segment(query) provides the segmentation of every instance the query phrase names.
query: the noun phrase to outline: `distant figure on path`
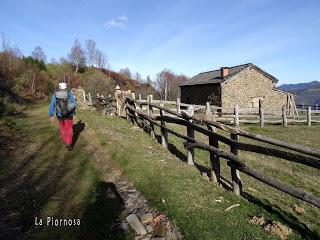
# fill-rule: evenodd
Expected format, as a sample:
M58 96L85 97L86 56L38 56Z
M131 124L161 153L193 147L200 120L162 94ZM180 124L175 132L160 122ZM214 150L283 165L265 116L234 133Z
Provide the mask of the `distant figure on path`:
M73 116L75 113L76 106L76 102L74 96L71 91L68 90L66 83L59 83L59 88L52 97L50 105L49 113L50 121L54 123L54 112L55 112L59 122L60 132L61 137L63 142L68 150L72 150L73 128Z

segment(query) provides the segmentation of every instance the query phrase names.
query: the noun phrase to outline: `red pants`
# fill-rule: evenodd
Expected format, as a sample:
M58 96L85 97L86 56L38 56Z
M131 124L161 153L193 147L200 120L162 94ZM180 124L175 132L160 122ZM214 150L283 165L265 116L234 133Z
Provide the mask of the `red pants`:
M64 144L70 145L72 144L73 132L73 119L71 118L67 118L69 119L59 119L58 122L59 120L60 133L62 140Z

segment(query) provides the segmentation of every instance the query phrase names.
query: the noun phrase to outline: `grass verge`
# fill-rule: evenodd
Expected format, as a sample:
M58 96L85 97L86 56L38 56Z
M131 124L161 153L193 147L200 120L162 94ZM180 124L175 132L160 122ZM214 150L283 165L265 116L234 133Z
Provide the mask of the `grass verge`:
M171 151L174 155L157 143L151 140L145 132L122 119L104 117L93 112L85 111L79 113L81 119L97 131L101 142L108 150L112 156L113 160L117 162L126 176L144 195L150 202L160 210L166 212L179 226L186 239L278 239L278 237L256 226L249 223L249 218L253 216L262 216L266 219L279 221L293 229L293 232L288 239L319 239L320 234L319 227L319 209L303 203L246 176L242 175L245 185L246 197L235 197L233 193L202 178L197 168L191 167L184 162L185 152L181 140L170 135ZM279 177L280 170L288 169L285 176L286 180L291 179L292 168L296 174L292 180L302 177L304 169L299 166L292 166L288 162L280 163L281 167L277 173L273 171L279 167L277 161L263 158L252 155L243 155L254 166ZM303 184L307 184L308 189L319 194L319 190L314 188L319 182L318 173L313 171L309 179L310 172L305 173ZM196 162L200 168L207 168L209 164L208 153L196 150ZM292 207L293 203L301 205L306 209L306 213L300 216L293 212ZM222 160L222 175L226 180L230 180L230 170ZM225 213L226 208L235 203L239 203L241 206ZM306 131L297 129L297 140L302 136L298 133ZM174 128L182 132L187 130L175 126ZM274 134L275 129L271 127L268 134ZM203 136L197 136L197 138L207 141ZM268 132L268 127L262 130ZM303 136L308 139L308 134ZM258 129L250 129L258 132ZM220 147L227 149L225 145ZM282 134L286 134L283 129Z

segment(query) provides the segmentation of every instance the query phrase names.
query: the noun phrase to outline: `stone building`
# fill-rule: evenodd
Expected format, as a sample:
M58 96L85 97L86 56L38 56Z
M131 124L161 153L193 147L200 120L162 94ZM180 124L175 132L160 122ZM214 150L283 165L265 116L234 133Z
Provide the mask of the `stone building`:
M211 104L225 108L234 108L237 104L241 108L255 108L259 106L259 100L261 99L264 107L280 108L284 105L291 109L294 105L293 94L276 88L276 86L278 79L251 63L241 65L232 67L224 67L220 69L212 71L200 73L187 81L180 86L181 98L181 102L186 103L197 104L204 105L208 100Z

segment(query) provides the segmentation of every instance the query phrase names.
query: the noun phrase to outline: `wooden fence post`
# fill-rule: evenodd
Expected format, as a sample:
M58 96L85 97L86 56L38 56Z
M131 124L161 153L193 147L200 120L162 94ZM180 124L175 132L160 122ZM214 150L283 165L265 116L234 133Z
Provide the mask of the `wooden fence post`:
M308 106L307 113L307 121L309 128L311 125L311 106Z
M233 188L233 192L238 196L240 196L242 189L242 182L240 178L240 174L239 170L236 169L230 161L229 160L228 164L231 168L231 173ZM236 146L232 145L231 146L231 153L237 156L239 155L239 151ZM231 139L235 141L239 141L239 135L235 134L231 134Z
M206 102L206 116L210 116L211 118L211 114L210 103L209 102Z
M262 101L263 100L259 99L259 115L260 123L260 127L264 127L264 110L262 105Z
M89 104L92 105L92 100L90 92L88 94L89 100Z
M148 104L149 102L148 106L149 112L153 117L153 107L149 104L153 102L153 95L149 95L149 100ZM150 133L151 139L155 139L155 134L154 125L151 121L150 123L150 127L151 129Z
M165 121L161 120L161 143L164 148L168 148L168 132L162 127L165 127ZM161 117L164 116L164 111L160 109L160 115ZM160 106L163 107L164 107L163 103L160 103Z
M120 100L120 96L121 94L123 97L123 103L126 105L127 102L125 96L124 98L124 93L122 91L122 95L121 92L120 90L116 90L115 94L116 102L117 113L118 117L121 117L121 109L122 105ZM127 121L129 118L128 119L127 109L125 105L125 111Z
M181 114L180 105L180 98L177 98L176 103L176 107L178 115L180 112Z
M282 112L283 122L283 126L286 127L287 127L287 110L285 104L282 108Z
M134 119L133 124L134 122L135 121L138 126L138 121L136 112L132 111L133 117L134 115ZM135 109L136 109L136 105L134 101L132 101L132 105L134 108ZM132 98L135 100L135 93L131 93Z
M235 127L239 127L239 107L237 104L236 107L234 109L234 125Z
M194 165L194 148L191 148L187 149L187 161L189 165ZM187 127L187 135L189 138L193 138L194 140L194 129L188 126ZM193 116L194 114L194 110L192 105L189 105L187 111L188 111L188 115Z
M130 117L129 116L127 107L125 107L126 120L129 122L130 121ZM125 99L125 104L127 104L127 102Z
M147 114L150 115L150 104L149 106L150 100L150 95L148 95L147 98Z
M139 94L139 100L140 102L139 107L142 112L143 112L143 106L141 102L142 100L142 96L143 95ZM141 126L144 131L145 127L145 125L144 122L145 124L143 116L140 116L141 122Z
M220 175L221 177L220 170L220 161L219 156L215 155L214 153L210 151L210 156L211 172L210 179L211 181L220 183ZM206 118L209 120L213 120L213 122L215 118L214 114L212 114L209 102L206 102ZM216 148L219 148L218 140L212 136L209 136L209 145ZM210 126L212 125L207 125L208 129L214 132L218 132L217 131L216 127Z

